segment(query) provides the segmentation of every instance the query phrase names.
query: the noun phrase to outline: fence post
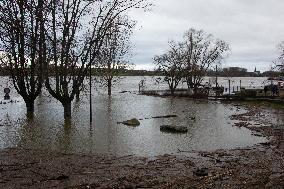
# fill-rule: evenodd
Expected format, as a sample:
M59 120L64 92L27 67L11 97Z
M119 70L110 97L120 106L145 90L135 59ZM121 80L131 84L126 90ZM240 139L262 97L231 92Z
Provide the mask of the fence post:
M231 93L231 82L229 78L229 96Z

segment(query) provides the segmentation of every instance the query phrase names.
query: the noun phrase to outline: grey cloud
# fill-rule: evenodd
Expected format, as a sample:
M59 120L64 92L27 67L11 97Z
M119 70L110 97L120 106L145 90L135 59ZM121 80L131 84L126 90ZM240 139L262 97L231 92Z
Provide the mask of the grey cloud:
M239 66L248 68L249 70L253 70L255 66L263 71L269 69L273 60L277 58L277 44L284 40L284 26L282 23L284 19L284 1L278 0L199 0L155 0L152 12L132 11L131 16L138 21L138 27L134 34L134 42L136 46L134 50L135 55L132 62L140 65L140 69L144 64L146 69L152 62L153 56L161 53L167 49L168 41L172 39L177 40L181 40L184 32L190 28L202 29L207 32L212 34L216 37L226 41L230 44L232 51L230 56L226 61L226 66Z

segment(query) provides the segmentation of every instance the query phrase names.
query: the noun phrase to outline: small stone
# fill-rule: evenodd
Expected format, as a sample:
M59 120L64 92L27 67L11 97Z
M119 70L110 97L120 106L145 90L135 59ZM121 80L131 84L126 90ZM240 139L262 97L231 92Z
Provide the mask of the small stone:
M207 176L208 176L208 168L199 168L201 169L197 169L193 171L193 174L200 177Z
M61 175L59 176L54 180L64 180L69 179L69 176L65 175Z
M125 121L121 122L123 124L129 126L139 126L140 124L139 120L135 118Z

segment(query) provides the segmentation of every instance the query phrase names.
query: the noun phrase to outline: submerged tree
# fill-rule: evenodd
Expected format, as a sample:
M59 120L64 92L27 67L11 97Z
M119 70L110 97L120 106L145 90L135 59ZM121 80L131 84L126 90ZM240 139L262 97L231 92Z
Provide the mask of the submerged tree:
M46 61L46 52L45 27L46 17L49 11L47 1L41 0L0 0L0 45L3 52L1 60L8 64L9 69L13 84L16 90L22 97L25 100L28 116L34 112L34 101L41 92L43 81L43 66Z
M205 75L210 68L214 65L220 63L226 55L229 49L229 45L225 42L221 40L214 39L212 35L206 33L201 30L191 29L185 33L184 38L184 42L183 47L184 45L185 61L185 76L188 87L196 93L198 88L201 84Z
M100 77L100 82L102 85L107 87L109 97L111 94L112 86L120 81L122 77L119 75L122 71L130 66L129 61L131 54L130 55L131 47L130 38L133 29L135 25L135 22L128 19L128 17L119 17L114 20L111 26L108 30L108 32L104 40L101 50L97 59L98 61L98 74Z
M165 77L164 79L168 84L172 94L173 94L178 85L183 78L185 78L189 89L192 89L196 95L199 86L201 86L202 81L208 70L214 64L220 63L221 60L225 57L226 53L229 49L228 44L223 41L219 40L213 38L213 36L205 33L201 30L200 31L191 29L185 33L183 41L179 43L173 42L170 43L170 50L166 53L160 56L156 56L154 59L158 68L158 71L161 71Z
M144 8L148 5L145 0L126 0L122 1L118 0L108 0L104 1L88 0L51 0L50 3L51 14L49 18L49 23L47 29L48 41L49 39L48 48L50 51L49 61L46 68L46 87L51 95L55 98L60 101L64 108L64 118L71 118L71 103L79 90L91 66L95 64L96 57L97 57L107 33L113 22L119 15L132 8ZM54 74L51 74L47 71L53 68ZM49 76L54 75L54 79Z
M159 56L154 56L154 61L157 67L157 71L162 73L165 76L163 80L167 83L171 92L171 95L174 95L174 93L177 87L184 76L184 58L183 49L181 45L182 44L177 44L173 42L169 43L170 48L167 52Z

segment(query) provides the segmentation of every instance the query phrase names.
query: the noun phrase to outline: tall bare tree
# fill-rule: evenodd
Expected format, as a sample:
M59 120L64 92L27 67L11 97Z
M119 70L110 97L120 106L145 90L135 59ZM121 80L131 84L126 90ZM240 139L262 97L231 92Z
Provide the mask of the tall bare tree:
M91 0L51 0L51 12L50 21L47 30L50 53L50 60L46 68L47 72L52 66L55 72L55 77L51 78L49 73L46 74L46 87L52 96L61 102L64 108L64 118L71 118L71 103L82 84L91 66L95 65L95 61L103 43L105 37L114 20L120 15L133 8L146 8L149 4L144 0L107 0L103 1Z
M184 57L182 45L180 43L176 43L172 41L169 44L170 49L165 53L159 56L154 56L154 61L157 67L157 71L162 73L164 75L164 79L163 79L168 85L171 92L171 95L174 95L174 93L177 87L184 76Z
M46 62L45 27L46 18L49 11L47 1L41 0L0 0L0 41L1 49L3 52L1 60L8 64L14 87L24 100L26 104L27 112L30 116L34 111L34 101L41 92L43 81L43 66Z
M218 64L228 54L226 54L229 50L229 45L225 42L221 40L215 38L211 35L206 33L201 30L190 29L185 33L183 46L184 46L185 69L186 73L185 77L187 82L188 88L192 89L196 94L198 87L202 84L203 79L207 72L214 64Z
M119 82L123 78L118 74L122 71L130 66L129 60L131 57L131 45L130 38L133 31L134 25L135 27L135 22L130 20L128 17L124 16L125 17L119 17L115 19L113 23L109 29L104 42L101 50L98 57L98 64L99 70L98 74L100 77L100 82L102 85L107 87L109 97L111 95L112 87L115 84Z
M211 68L213 64L219 63L225 56L229 49L229 45L223 41L214 39L212 35L204 33L201 29L200 31L194 29L190 29L185 33L183 42L170 42L170 50L166 53L160 56L157 56L153 59L158 67L158 71L161 71L165 76L164 80L168 83L172 96L175 90L182 79L185 78L189 89L193 89L194 93L196 93L198 88L201 84L205 75L210 67Z

